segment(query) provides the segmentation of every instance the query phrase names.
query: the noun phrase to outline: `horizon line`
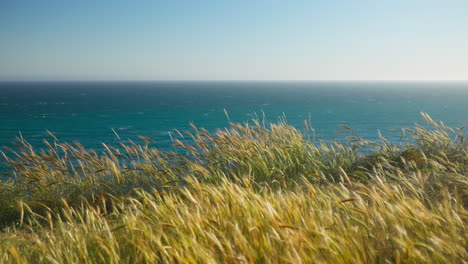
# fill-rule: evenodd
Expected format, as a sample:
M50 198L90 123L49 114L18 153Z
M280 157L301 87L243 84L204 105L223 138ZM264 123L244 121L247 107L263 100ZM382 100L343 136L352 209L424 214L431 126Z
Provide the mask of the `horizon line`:
M403 82L412 83L445 83L449 82L454 83L464 83L468 82L468 78L467 80L319 80L321 79L313 80L299 80L277 79L247 79L243 80L239 79L21 79L1 80L0 78L0 83L36 83L43 82L41 83L64 82L323 82L330 82L363 83L379 82L382 83L384 82L389 83L405 83Z

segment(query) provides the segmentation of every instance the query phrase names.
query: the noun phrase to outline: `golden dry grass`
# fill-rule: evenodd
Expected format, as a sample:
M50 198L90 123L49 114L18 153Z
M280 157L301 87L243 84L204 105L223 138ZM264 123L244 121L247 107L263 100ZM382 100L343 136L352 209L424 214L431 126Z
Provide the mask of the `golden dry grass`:
M468 195L468 150L462 128L455 130L435 122L427 115L423 114L427 125L401 131L402 135L412 140L406 146L396 146L383 139L377 143L354 137L345 143L319 144L306 140L307 136L283 122L266 125L255 120L249 124L232 124L229 129L212 134L205 130L194 127L192 132L182 133L173 141L179 151L163 153L152 147L153 141L143 137L144 144L128 143L115 148L106 145L106 152L98 154L80 146L61 143L54 137L45 150L37 151L22 139L16 152L4 156L11 168L11 180L0 183L0 216L4 229L0 236L0 262L5 263L394 263L466 263L468 243L466 228Z

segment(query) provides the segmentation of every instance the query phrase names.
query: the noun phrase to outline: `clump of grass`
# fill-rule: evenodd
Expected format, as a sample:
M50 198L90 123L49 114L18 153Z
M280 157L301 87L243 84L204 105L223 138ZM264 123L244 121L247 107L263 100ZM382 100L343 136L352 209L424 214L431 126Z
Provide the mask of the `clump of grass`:
M343 185L308 185L285 190L276 190L265 188L259 192L247 178L242 185L225 180L216 185L199 183L192 177L188 186L177 193L166 194L141 192L135 197L115 202L117 209L106 217L102 208L87 206L80 208L66 208L58 220L48 220L47 228L33 235L35 244L31 256L45 263L231 263L239 262L256 263L295 263L299 262L358 263L382 263L386 262L417 263L457 263L468 257L466 246L468 242L465 229L466 211L447 191L443 193L444 198L428 207L409 189L414 187L390 184L383 182L370 186L359 184L347 187ZM3 253L4 259L15 257L15 248L10 247L8 252Z
M87 150L79 144L62 143L51 133L52 142L45 141L45 149L37 150L20 137L17 148L3 155L10 169L10 179L0 183L0 222L5 229L0 235L0 262L9 263L218 263L246 262L251 263L304 263L327 262L332 263L405 262L461 263L468 258L466 232L468 193L468 147L462 128L455 130L435 122L427 115L423 114L426 125L402 130L402 138L408 137L407 145L397 146L381 137L381 142L371 142L350 135L347 142L327 144L308 141L307 136L282 121L275 124L268 124L254 120L250 123L233 124L225 130L212 133L194 126L191 132L178 133L174 141L175 152L162 152L154 147L151 139L142 136L143 144L128 143L115 147L104 145L106 151L99 153Z
M23 139L17 138L17 151L10 150L10 155L2 154L11 169L9 173L9 180L0 184L2 190L0 198L5 196L4 203L0 207L5 209L0 219L6 218L11 219L10 215L18 217L17 203L22 200L37 213L45 213L50 210L57 210L61 208L63 199L70 205L80 205L84 200L93 202L97 202L109 196L125 196L130 194L135 188L158 189L164 188L167 183L180 178L174 174L180 168L174 167L175 160L170 159L167 154L151 148L147 145L141 146L132 142L126 145L122 143L123 154L119 149L104 145L107 151L100 154L87 150L78 143L74 145L59 142L54 136L54 144L44 141L47 148L37 151ZM8 222L4 219L0 224ZM11 212L7 213L8 207Z

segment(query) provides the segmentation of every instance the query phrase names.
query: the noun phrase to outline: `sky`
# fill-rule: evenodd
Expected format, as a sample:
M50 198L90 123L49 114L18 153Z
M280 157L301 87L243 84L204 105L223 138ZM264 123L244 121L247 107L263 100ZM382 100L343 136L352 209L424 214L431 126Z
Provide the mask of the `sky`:
M468 0L287 0L166 0L77 0L0 0L0 80L337 80L425 80L468 80Z

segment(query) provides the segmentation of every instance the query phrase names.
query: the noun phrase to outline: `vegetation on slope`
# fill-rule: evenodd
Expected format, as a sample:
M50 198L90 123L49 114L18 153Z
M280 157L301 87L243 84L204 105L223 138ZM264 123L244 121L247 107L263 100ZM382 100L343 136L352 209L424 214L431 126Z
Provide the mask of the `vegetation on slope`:
M407 144L398 147L382 137L380 142L371 142L352 136L342 143L324 144L309 141L307 136L284 122L265 124L256 120L243 124L231 124L230 128L213 134L193 126L193 132L180 133L174 141L177 152L162 152L154 148L152 139L141 137L145 144L127 143L116 148L105 145L106 151L98 154L77 144L62 143L52 135L52 143L45 141L46 149L36 150L23 139L18 139L18 149L3 155L10 169L9 179L0 184L0 222L4 231L0 234L0 263L67 263L248 263L394 263L462 263L468 259L468 241L465 226L468 220L468 146L462 128L453 130L423 114L426 125L402 130L402 139L408 139ZM306 133L312 130L306 122ZM344 131L352 130L344 125Z

